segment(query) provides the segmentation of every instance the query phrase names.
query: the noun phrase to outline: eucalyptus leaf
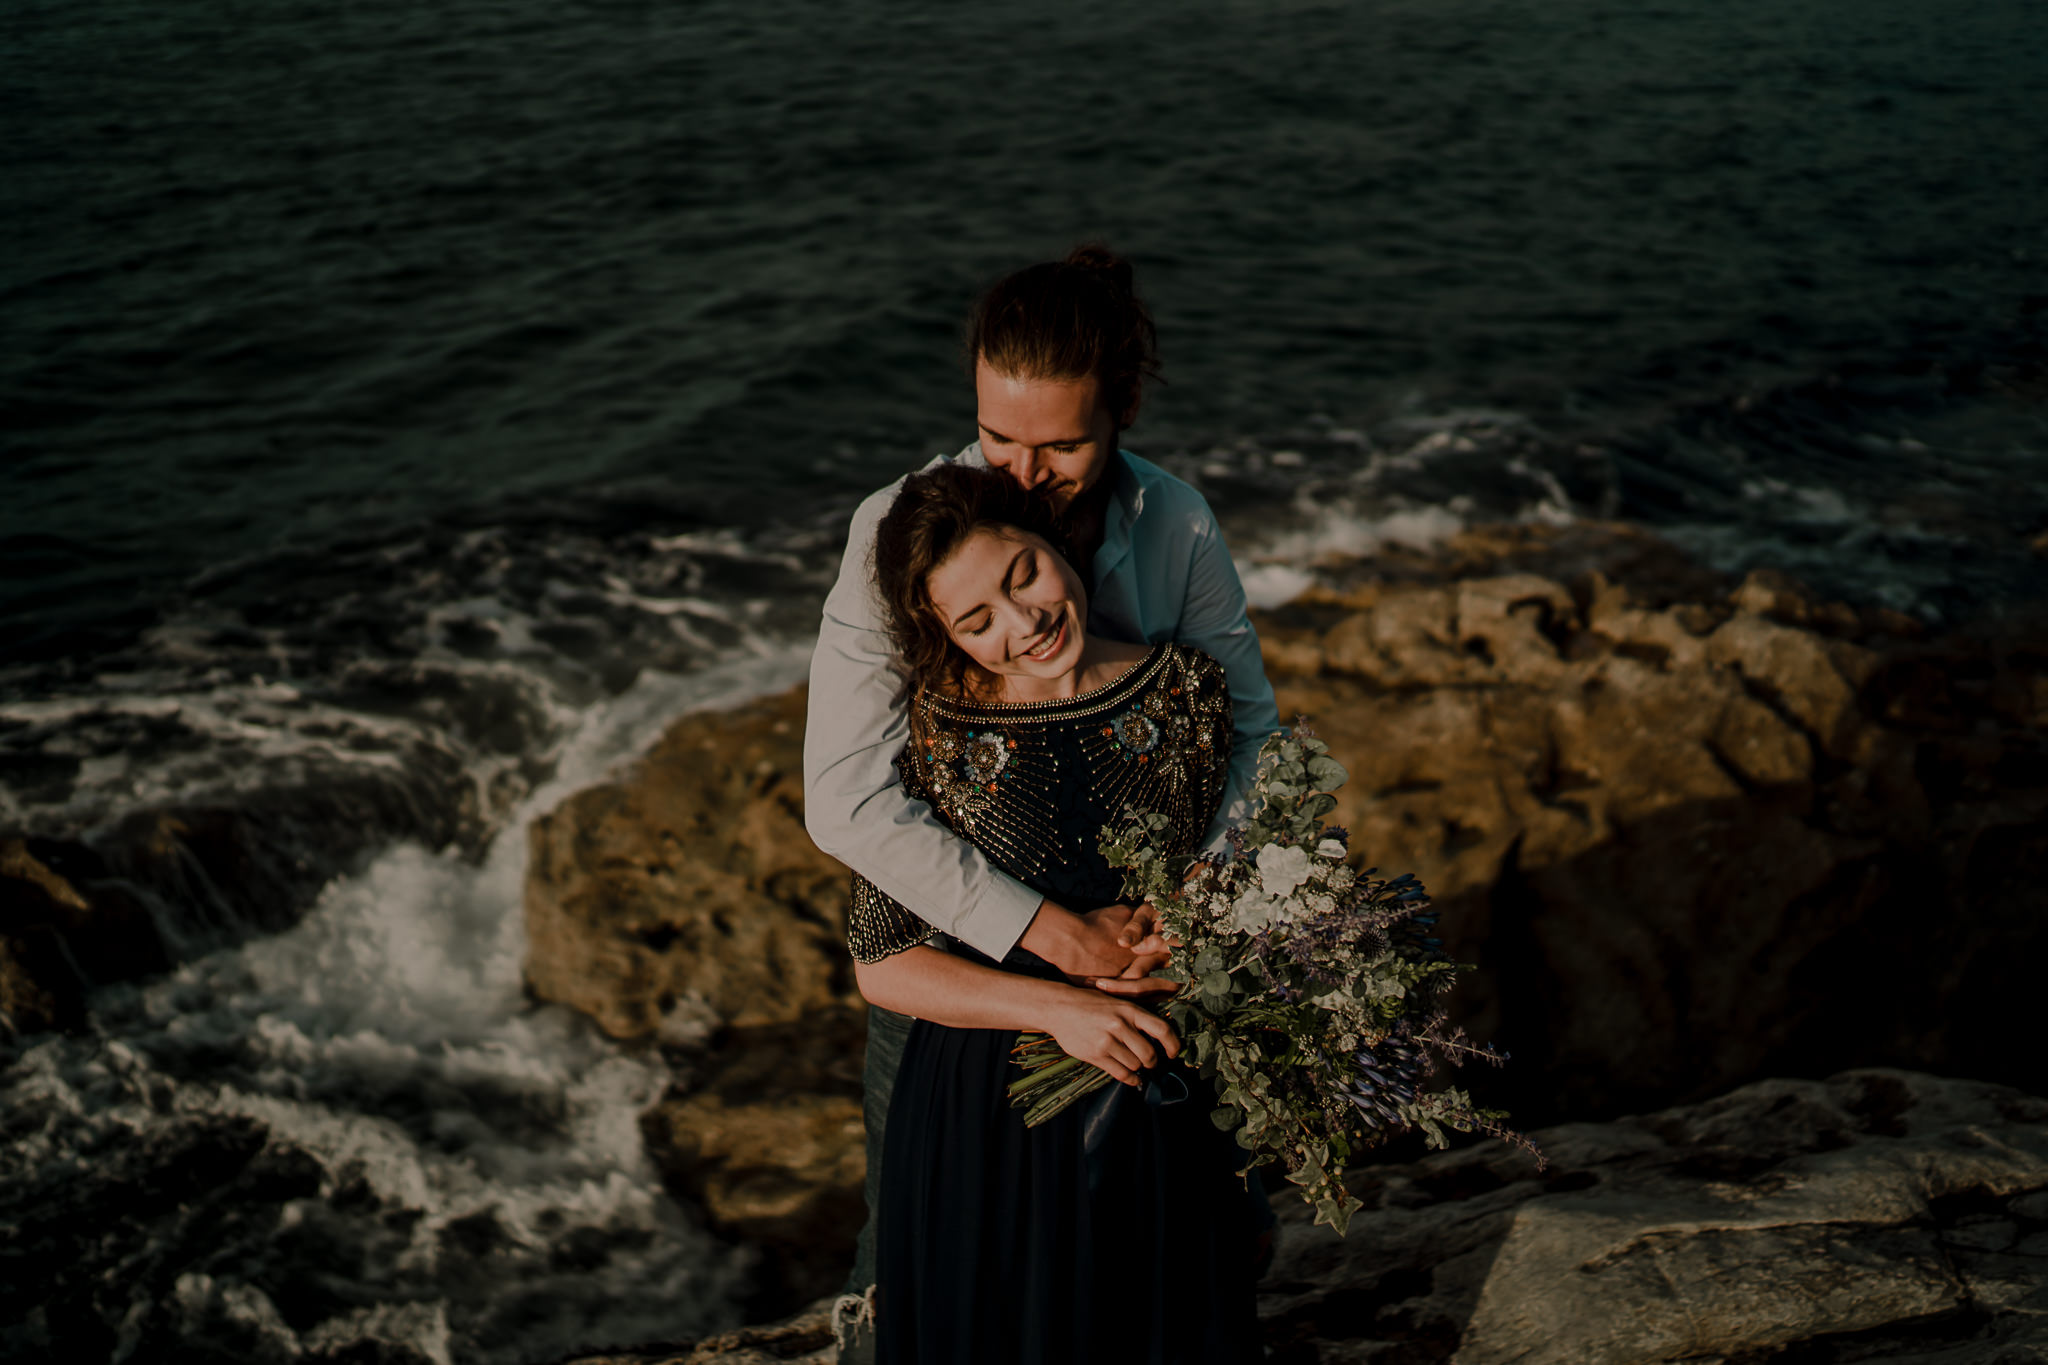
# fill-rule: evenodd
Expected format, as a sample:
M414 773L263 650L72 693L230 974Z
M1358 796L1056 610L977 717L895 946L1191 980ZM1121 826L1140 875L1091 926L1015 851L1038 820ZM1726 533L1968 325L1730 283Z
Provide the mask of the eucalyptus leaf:
M1309 760L1306 766L1309 777L1321 791L1331 791L1344 784L1348 779L1348 772L1342 764L1325 755L1317 755Z

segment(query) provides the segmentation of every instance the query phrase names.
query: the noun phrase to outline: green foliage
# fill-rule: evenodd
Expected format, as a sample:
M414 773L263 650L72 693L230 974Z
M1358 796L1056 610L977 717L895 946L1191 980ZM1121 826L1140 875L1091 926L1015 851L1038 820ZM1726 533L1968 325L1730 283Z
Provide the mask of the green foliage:
M1379 879L1351 868L1343 835L1324 826L1347 772L1303 725L1267 740L1248 804L1253 816L1235 832L1235 855L1219 864L1169 850L1167 817L1135 809L1101 833L1101 849L1124 874L1124 895L1157 906L1161 931L1181 945L1162 975L1185 986L1162 1010L1184 1042L1183 1060L1213 1084L1220 1104L1211 1117L1248 1155L1243 1171L1277 1160L1322 1222L1344 1231L1355 1203L1341 1182L1350 1157L1404 1130L1420 1131L1430 1146L1443 1146L1449 1131L1484 1131L1528 1146L1457 1089L1419 1090L1434 1055L1454 1063L1466 1056L1501 1059L1444 1030L1440 998L1462 966L1447 959L1424 932L1433 921L1428 899L1412 878ZM1020 1037L1018 1059L1026 1074L1010 1087L1029 1124L1042 1122L1109 1081L1104 1072L1076 1064L1041 1034Z

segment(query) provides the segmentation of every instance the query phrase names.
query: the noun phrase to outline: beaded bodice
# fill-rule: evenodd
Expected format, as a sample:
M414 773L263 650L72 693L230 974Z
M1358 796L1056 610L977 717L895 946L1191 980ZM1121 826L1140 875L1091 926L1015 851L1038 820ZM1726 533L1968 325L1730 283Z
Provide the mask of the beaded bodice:
M1221 800L1231 748L1232 705L1223 669L1210 656L1183 646L1162 643L1116 680L1070 699L1028 704L975 703L927 696L914 704L911 743L897 761L907 793L926 802L940 820L979 848L993 865L1058 903L1081 909L1118 900L1122 880L1097 848L1101 828L1134 807L1166 815L1170 849L1187 851L1197 847ZM928 940L939 932L856 874L849 916L849 940L856 958L871 962Z

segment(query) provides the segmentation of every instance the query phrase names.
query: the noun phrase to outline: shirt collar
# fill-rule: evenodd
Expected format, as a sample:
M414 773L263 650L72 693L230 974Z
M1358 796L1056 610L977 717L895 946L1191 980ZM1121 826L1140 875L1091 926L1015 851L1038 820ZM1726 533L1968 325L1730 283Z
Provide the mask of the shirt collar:
M1093 576L1098 584L1130 554L1132 526L1142 510L1144 491L1125 453L1120 450L1113 455L1104 477L1112 480L1109 504L1105 511L1103 537L1094 557Z

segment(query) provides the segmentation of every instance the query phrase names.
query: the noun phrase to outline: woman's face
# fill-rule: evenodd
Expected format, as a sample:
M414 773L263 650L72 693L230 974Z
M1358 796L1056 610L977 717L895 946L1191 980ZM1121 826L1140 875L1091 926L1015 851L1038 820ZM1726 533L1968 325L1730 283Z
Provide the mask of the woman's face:
M928 575L926 585L933 605L954 643L985 671L1003 678L1052 680L1070 674L1081 660L1086 614L1086 594L1068 562L1040 537L1012 526L977 529Z

